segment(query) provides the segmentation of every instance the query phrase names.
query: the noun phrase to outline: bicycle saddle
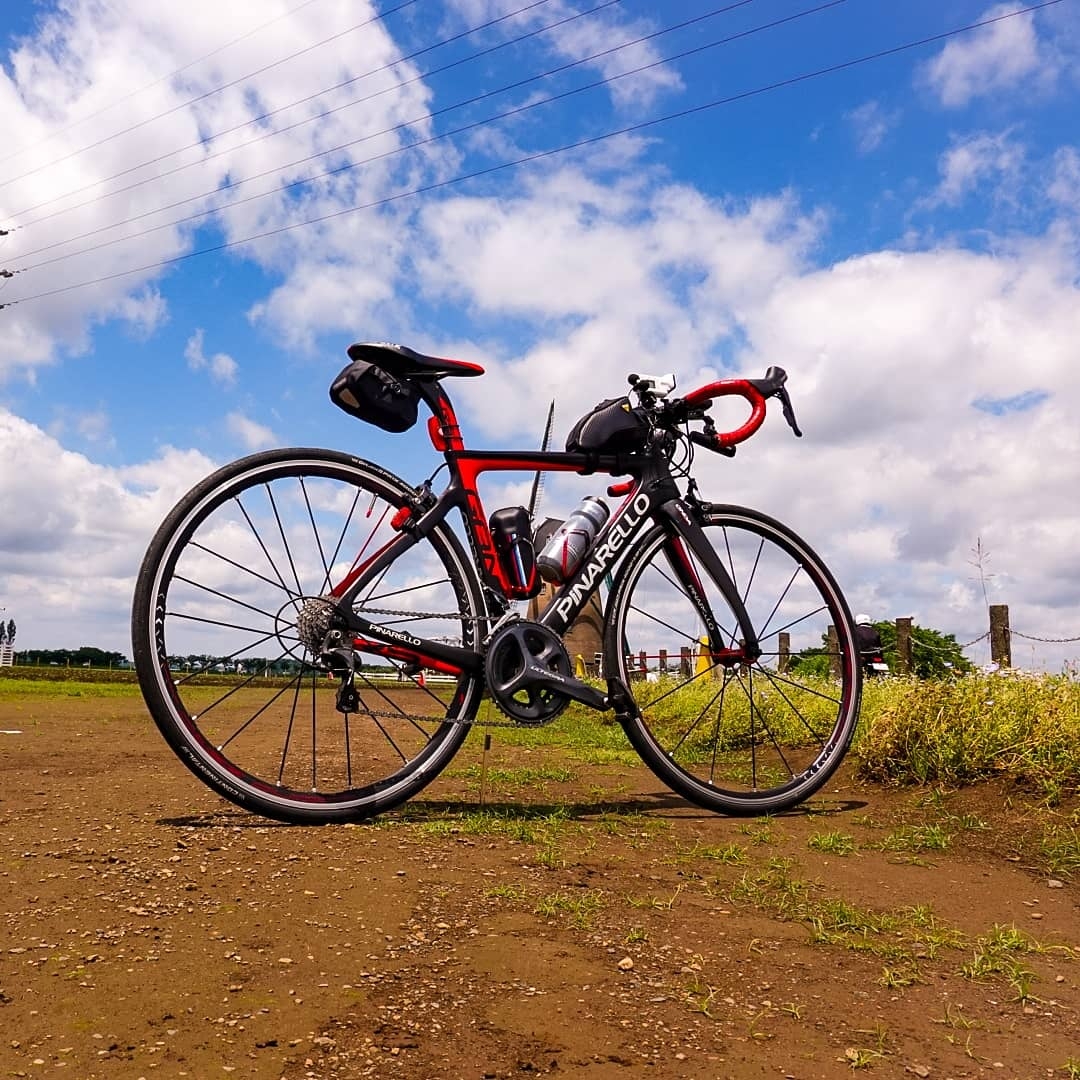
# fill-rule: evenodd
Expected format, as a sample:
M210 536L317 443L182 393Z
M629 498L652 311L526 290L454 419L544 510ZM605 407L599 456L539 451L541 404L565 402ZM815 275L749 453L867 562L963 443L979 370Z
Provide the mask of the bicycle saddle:
M375 365L395 376L400 377L409 375L437 377L448 376L477 376L484 373L484 368L474 363L424 355L402 345L386 342L355 343L347 349L350 360L362 360Z

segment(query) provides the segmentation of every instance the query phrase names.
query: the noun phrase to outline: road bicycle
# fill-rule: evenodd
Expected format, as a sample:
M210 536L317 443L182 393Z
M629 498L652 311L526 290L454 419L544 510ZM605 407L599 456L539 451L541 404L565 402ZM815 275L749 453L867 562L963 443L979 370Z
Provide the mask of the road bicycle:
M696 447L729 456L762 425L771 398L799 436L783 369L771 367L762 379L723 379L676 398L674 376L631 376L628 395L601 403L577 424L565 451L478 451L466 449L445 381L482 375L484 368L386 343L363 343L349 348L350 363L332 385L330 398L347 412L392 431L408 430L426 405L429 440L444 461L415 485L364 459L328 449L280 449L254 454L223 467L194 487L167 516L150 543L138 576L131 617L135 664L148 709L170 747L201 781L239 806L274 819L311 824L361 820L405 803L446 768L476 722L546 725L573 703L612 714L645 764L670 788L701 808L736 815L759 815L789 809L819 790L839 766L854 733L862 688L859 655L850 611L832 575L811 548L784 525L754 510L706 501L690 471ZM520 608L540 587L528 513L519 507L486 514L477 488L480 474L509 471L608 476L607 497L619 501L583 556L530 618ZM602 678L580 677L562 639L592 596L603 607ZM718 431L709 411L714 400L732 395L746 399L750 416L734 431Z

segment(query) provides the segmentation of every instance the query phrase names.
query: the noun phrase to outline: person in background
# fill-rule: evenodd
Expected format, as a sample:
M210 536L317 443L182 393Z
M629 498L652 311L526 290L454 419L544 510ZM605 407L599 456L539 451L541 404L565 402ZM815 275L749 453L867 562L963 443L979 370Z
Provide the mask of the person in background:
M880 655L883 650L882 640L869 615L862 613L856 615L855 622L856 637L860 653L864 659L871 655Z

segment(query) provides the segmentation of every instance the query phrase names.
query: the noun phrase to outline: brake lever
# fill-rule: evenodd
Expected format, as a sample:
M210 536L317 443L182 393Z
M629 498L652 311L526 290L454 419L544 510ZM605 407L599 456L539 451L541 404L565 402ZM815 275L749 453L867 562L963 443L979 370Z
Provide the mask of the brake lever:
M782 387L775 393L782 403L782 412L785 419L793 431L796 437L802 437L802 432L798 426L794 413L789 394L786 387Z
M736 450L736 446L726 446L718 443L715 430L711 436L707 433L692 431L688 433L691 441L708 449L730 458L735 456Z

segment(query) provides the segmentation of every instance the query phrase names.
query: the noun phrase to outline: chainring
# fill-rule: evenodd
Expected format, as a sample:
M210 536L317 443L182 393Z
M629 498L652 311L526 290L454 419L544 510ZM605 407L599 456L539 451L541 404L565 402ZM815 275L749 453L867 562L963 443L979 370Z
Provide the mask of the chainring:
M555 719L566 707L571 699L543 680L543 673L548 672L558 677L571 678L571 664L561 637L540 623L519 619L497 630L488 646L485 658L485 674L488 690L499 709L520 725L541 726Z

